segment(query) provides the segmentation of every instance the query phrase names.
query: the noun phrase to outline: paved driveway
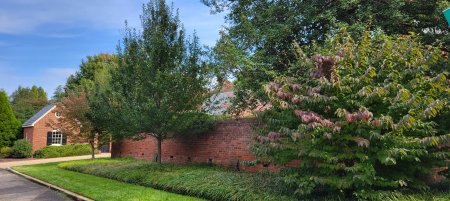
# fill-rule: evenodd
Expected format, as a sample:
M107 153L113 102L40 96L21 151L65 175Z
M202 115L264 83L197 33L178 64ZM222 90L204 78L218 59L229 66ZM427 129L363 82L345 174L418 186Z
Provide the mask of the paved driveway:
M91 157L91 155L86 155L82 156L65 157L55 158L43 159L23 160L14 161L4 162L0 162L0 169L3 168L7 168L15 166L27 165L40 164L54 162L58 162L75 160L90 159ZM103 154L98 154L94 156L97 158L107 158L111 156L110 153L101 153Z
M70 199L57 192L50 189L41 185L34 183L22 177L12 173L6 170L0 169L0 200L3 201L61 201L70 200Z

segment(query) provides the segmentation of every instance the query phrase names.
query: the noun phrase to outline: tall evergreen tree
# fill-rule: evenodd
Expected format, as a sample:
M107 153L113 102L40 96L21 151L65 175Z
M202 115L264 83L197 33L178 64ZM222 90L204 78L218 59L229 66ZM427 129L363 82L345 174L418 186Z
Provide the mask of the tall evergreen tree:
M207 92L206 66L202 59L203 51L199 44L199 38L194 35L191 41L186 41L184 30L177 14L167 6L164 0L154 0L143 6L143 13L141 17L142 33L127 27L127 33L118 49L118 68L112 72L110 85L110 89L98 89L96 95L91 99L93 111L92 115L93 121L104 125L105 129L113 134L116 139L121 138L147 135L156 138L158 152L157 161L161 163L161 144L163 140L188 131L200 131L205 130L200 125L206 122L205 114L197 113L201 105L205 101Z
M10 104L8 100L8 98L5 92L4 91L0 91L0 147L11 146L13 141L16 139L16 135L19 131L20 127L20 123L15 117Z
M27 87L23 87L19 86L17 90L12 93L11 98L12 107L15 115L18 120L23 123L31 117L43 107L48 104L47 94L42 87L38 87L34 85L31 88Z

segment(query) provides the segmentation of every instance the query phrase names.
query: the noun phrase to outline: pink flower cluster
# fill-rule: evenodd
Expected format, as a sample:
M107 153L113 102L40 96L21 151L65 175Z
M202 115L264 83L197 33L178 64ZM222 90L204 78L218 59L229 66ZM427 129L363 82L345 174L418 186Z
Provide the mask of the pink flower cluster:
M363 109L359 111L354 113L350 113L346 112L346 119L348 122L352 122L361 121L368 122L372 119L373 115L372 112L371 112L366 109Z
M257 138L260 143L269 142L276 142L281 136L281 134L276 132L269 132L267 136L258 136Z
M284 91L280 84L274 82L270 82L267 86L269 90L274 91L272 92L276 92L276 96L281 99L290 98L292 97L292 94L284 92Z
M324 127L329 128L333 130L333 132L339 132L341 128L339 126L327 119L325 119L321 116L314 112L307 111L295 110L294 113L295 111L296 116L300 117L303 123L308 124L309 127L313 128L320 127Z
M300 96L296 95L293 94L296 92L300 92L301 88L302 90L302 85L298 84L290 84L289 87L292 91L290 91L286 92L283 88L281 84L275 82L271 82L266 85L267 89L273 92L274 92L276 97L285 100L289 100L294 104L298 104L301 100ZM321 88L319 87L315 87L310 89L306 93L311 96L320 92Z
M316 86L316 87L311 88L307 91L307 95L310 96L312 96L316 94L319 94L321 90L321 87L320 86Z
M329 56L316 55L313 59L315 63L316 68L310 71L310 76L314 78L327 77L325 78L330 79L331 75L331 70L336 67L335 66L337 63L336 57L334 56Z

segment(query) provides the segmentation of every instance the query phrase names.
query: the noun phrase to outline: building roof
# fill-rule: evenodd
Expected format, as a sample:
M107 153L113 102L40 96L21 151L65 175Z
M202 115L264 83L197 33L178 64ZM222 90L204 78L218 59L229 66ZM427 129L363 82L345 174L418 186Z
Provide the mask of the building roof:
M235 96L234 95L233 91L230 91L226 92L222 92L214 95L210 97L207 103L204 107L205 111L209 114L213 115L217 115L224 114L229 107L230 105L230 99Z
M56 106L52 104L50 104L44 107L29 119L21 126L23 127L31 127L47 114L55 108Z

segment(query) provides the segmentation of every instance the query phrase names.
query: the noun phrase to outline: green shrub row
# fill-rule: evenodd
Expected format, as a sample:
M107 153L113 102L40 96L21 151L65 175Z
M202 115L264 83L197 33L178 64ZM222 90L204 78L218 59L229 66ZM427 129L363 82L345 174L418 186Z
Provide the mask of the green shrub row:
M211 200L284 200L282 201L298 200L291 196L295 193L285 186L279 176L269 173L251 173L235 172L214 166L204 165L187 165L157 164L149 161L126 159L97 159L97 160L65 162L58 165L61 168L73 171L95 175L121 181L155 188L177 193L204 198Z
M68 144L70 145L56 146L47 146L43 148L36 151L34 155L35 158L51 158L60 157L73 156L86 155L91 154L91 148L89 144ZM96 150L95 153L98 153L98 150Z

